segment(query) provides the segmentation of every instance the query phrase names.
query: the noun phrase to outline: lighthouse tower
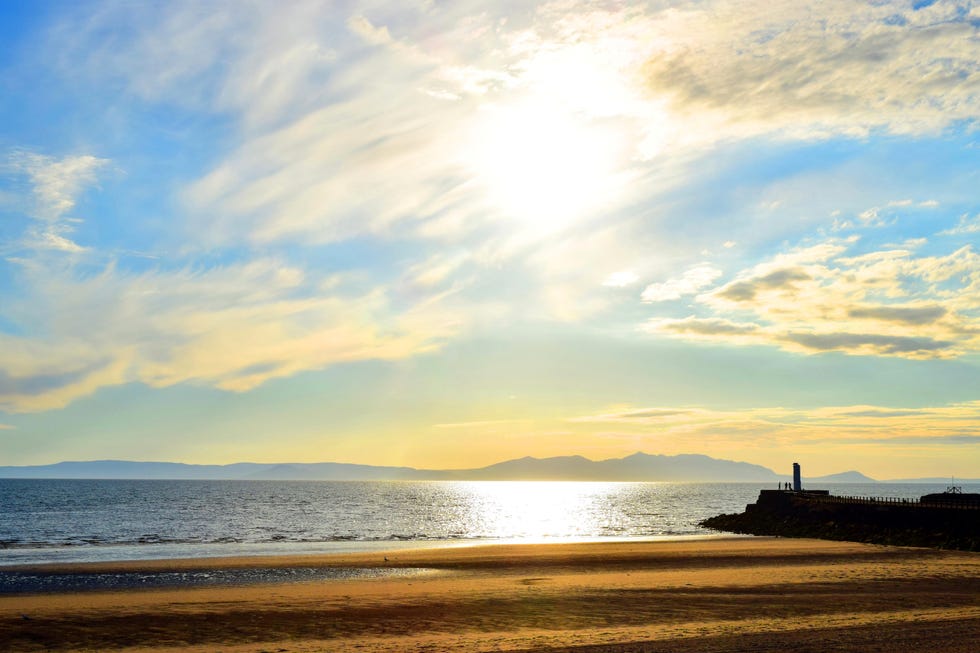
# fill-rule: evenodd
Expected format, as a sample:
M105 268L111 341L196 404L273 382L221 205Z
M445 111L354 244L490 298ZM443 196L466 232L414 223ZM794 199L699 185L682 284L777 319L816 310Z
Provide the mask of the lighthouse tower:
M802 492L801 471L800 464L795 462L793 464L793 490L796 492Z

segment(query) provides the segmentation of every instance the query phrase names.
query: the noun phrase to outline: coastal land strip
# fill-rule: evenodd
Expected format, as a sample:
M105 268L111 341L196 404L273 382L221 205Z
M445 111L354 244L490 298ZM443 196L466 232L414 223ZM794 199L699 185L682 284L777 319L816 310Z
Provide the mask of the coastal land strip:
M973 653L980 638L980 553L809 540L759 537L681 541L629 541L597 543L484 545L355 554L250 558L222 558L42 566L16 569L18 573L91 576L110 574L302 569L348 570L352 574L324 580L106 591L98 589L0 595L0 649L7 651L75 651L287 653L342 651L481 652L485 651L607 653L646 652L795 652L860 651Z

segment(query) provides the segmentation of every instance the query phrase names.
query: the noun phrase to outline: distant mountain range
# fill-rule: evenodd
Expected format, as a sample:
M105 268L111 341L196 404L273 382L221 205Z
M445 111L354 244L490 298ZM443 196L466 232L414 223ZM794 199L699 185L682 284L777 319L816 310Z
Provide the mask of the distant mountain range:
M687 454L668 456L638 452L624 458L593 461L581 456L565 456L546 458L523 457L476 469L436 470L337 463L237 463L225 465L199 465L179 463L108 460L61 462L56 464L32 466L0 466L0 478L130 479L215 480L500 480L738 482L778 483L789 478L760 465L713 458L705 455ZM805 483L868 483L877 481L855 470L822 477L805 477ZM946 479L904 479L900 482L920 482L943 483ZM979 480L962 480L969 483Z

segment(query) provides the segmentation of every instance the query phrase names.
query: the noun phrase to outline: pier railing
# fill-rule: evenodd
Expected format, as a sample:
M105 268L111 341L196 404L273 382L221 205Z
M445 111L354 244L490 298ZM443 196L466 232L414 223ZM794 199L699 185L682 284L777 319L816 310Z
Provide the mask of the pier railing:
M808 495L804 494L800 497L810 502L878 506L886 507L897 506L928 509L933 508L946 508L980 510L980 502L968 502L952 500L948 501L938 500L932 500L923 503L916 499L892 497L852 496L824 495Z

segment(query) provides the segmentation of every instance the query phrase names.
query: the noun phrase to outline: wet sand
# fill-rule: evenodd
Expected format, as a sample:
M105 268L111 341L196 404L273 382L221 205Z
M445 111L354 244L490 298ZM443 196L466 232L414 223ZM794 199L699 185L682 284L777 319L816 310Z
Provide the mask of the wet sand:
M635 542L463 547L347 555L109 563L33 568L33 572L71 574L227 570L335 569L351 573L305 581L121 591L82 591L0 596L0 651L220 651L277 653L327 651L543 651L610 652L859 651L974 653L980 640L980 554L779 538L746 538L675 542ZM362 570L399 570L399 575L356 575Z

